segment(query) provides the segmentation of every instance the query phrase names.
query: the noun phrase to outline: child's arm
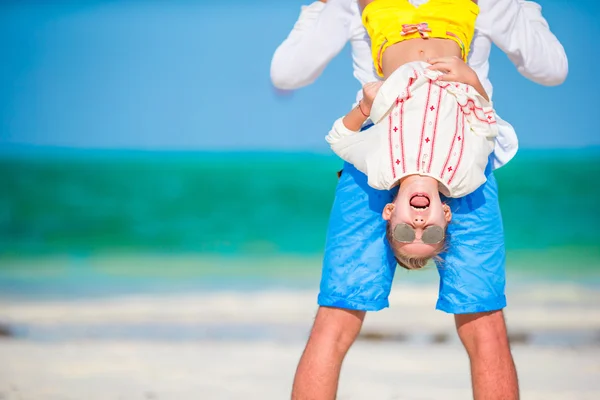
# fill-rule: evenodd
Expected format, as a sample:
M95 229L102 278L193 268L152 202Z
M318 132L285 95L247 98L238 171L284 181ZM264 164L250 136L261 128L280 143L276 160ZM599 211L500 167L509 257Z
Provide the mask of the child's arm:
M464 62L464 61L457 57L442 57L428 60L431 65L428 69L444 73L444 75L440 76L439 80L444 81L458 82L468 84L478 91L488 102L489 98L475 71Z
M366 108L363 104L363 100L361 100L356 107L353 108L349 113L344 116L342 120L343 124L348 130L358 132L369 117L370 111L366 111L365 108Z
M352 164L363 173L367 173L368 157L377 146L378 142L377 125L364 132L360 132L361 127L368 118L370 113L373 101L383 82L372 82L363 85L363 98L356 107L349 112L346 116L337 120L326 138L333 151L344 160Z
M349 112L342 120L345 127L349 130L358 132L369 117L373 101L383 82L379 81L375 82L369 82L363 86L363 98L359 101L358 105Z
M377 177L378 164L382 158L381 154L387 154L386 152L382 153L382 144L388 142L382 140L387 138L387 128L381 124L374 125L367 130L360 132L350 130L343 124L343 118L339 118L334 124L331 130L325 139L329 144L331 148L340 158L349 163L354 165L356 169L370 176L374 173ZM389 189L386 187L376 187L379 189Z

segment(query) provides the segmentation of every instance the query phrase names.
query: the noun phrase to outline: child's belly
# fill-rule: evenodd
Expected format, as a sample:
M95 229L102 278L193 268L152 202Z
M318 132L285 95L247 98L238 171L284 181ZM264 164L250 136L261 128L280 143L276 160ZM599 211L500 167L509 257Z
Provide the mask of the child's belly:
M461 59L462 55L461 50L457 43L452 40L447 39L430 38L426 39L416 39L406 40L392 45L386 49L383 55L382 68L385 79L398 68L403 65L410 62L419 61L428 62L428 59L443 57L455 56Z

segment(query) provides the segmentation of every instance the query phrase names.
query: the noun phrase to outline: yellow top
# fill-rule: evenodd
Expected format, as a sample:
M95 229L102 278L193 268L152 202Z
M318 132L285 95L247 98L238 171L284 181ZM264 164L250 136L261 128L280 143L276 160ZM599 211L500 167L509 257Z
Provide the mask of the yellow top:
M438 38L454 40L461 48L463 59L466 61L474 34L476 18L479 12L479 6L470 0L431 0L417 7L410 4L408 0L375 0L365 7L362 16L363 23L371 39L372 54L377 73L382 77L381 62L383 52L391 45L406 40L417 38Z

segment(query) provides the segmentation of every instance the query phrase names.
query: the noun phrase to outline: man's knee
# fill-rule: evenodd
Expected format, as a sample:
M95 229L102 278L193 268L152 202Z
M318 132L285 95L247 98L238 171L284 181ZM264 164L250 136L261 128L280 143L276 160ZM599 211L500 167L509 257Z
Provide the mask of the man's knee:
M327 307L320 307L317 313L310 337L311 342L319 342L331 346L335 346L335 349L342 352L346 352L353 343L360 331L366 312L339 308Z
M509 346L506 326L502 310L495 311L469 314L459 314L455 315L455 320L458 333L463 344L470 355L483 352L492 352L497 353L498 351L509 350Z

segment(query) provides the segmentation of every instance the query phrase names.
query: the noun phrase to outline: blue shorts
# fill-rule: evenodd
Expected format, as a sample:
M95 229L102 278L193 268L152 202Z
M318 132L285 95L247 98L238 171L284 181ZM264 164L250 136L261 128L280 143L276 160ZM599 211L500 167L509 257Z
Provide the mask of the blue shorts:
M377 311L389 306L388 299L396 266L395 260L385 234L386 225L381 215L384 205L391 202L398 189L382 192L367 185L367 177L350 164L346 163L338 183L328 228L318 305L365 311ZM497 186L490 164L486 172L487 182L470 195L459 199L446 199L453 212L453 218L448 227L448 251L441 255L442 261L437 265L440 277L439 297L435 308L453 314L472 313L498 310L506 307L505 290L505 252L502 220L499 206Z

